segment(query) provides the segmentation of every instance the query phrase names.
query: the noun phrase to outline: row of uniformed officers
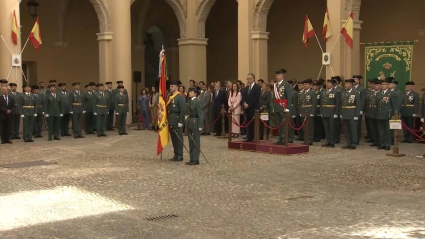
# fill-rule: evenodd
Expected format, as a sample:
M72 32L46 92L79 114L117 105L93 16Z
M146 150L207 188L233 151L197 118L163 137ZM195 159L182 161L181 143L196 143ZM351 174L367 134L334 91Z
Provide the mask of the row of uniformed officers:
M48 140L60 140L59 135L64 136L72 136L69 132L69 125L72 117L72 131L74 138L85 138L82 134L82 127L83 115L85 115L85 130L86 134L94 134L95 130L98 137L106 136L105 130L113 130L113 122L114 112L117 117L118 135L127 135L125 124L127 116L129 112L129 100L128 95L121 81L117 81L118 87L112 90L112 82L106 82L107 89L104 89L104 84L99 84L91 83L85 86L86 92L81 91L79 82L73 82L73 91L67 91L65 83L60 83L57 89L55 80L50 80L48 89L42 89L37 85L23 85L23 93L17 92L17 85L14 83L10 83L9 96L14 97L15 107L12 113L12 118L11 139L21 139L19 136L19 130L21 118L23 122L23 140L26 142L34 142L32 138L43 138L42 134L43 116L48 120ZM4 80L0 83L5 84Z

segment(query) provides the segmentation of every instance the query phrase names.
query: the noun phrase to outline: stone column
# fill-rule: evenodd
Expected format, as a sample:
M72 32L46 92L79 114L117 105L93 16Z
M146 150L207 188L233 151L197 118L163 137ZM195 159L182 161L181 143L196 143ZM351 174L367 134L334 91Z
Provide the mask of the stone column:
M268 47L268 39L269 32L253 31L252 30L253 52L253 73L256 75L257 79L262 79L268 82Z
M166 50L168 75L171 76L171 80L174 80L179 79L179 47L177 46L173 47L171 47L164 49ZM190 76L191 78L193 77L191 76Z
M21 54L21 42L25 42L27 39L27 35L22 36L19 32L18 44L14 45L11 37L13 13L15 11L17 22L18 28L20 28L20 16L19 1L13 0L0 0L0 16L2 16L2 20L0 22L0 29L2 29L2 35L5 41L5 42L0 38L0 78L8 79L9 83L13 82L17 84L17 88L19 92L22 92L23 79L22 74L21 67L12 67L12 58L11 54ZM27 47L31 47L31 43L28 43Z
M253 71L253 47L252 40L253 20L254 4L253 0L246 0L242 1L238 1L238 79L244 81L246 78L247 74Z
M340 1L331 0L327 0L327 5L330 18L331 27L332 35L326 42L326 52L331 52L331 67L329 66L326 67L326 79L330 79L333 75L331 69L332 66L333 74L346 77L343 67L344 65L344 57L343 44L346 44L342 36L339 37L341 29L341 21L346 19L345 14L346 16L345 7L345 1L340 0Z
M344 74L345 78L350 78L354 75L364 75L364 73L360 72L361 67L360 66L360 33L362 21L354 20L353 33L353 49L350 48L345 42L343 37L341 36L344 45L343 46L345 59L344 70ZM346 20L342 20L342 28L345 24ZM365 86L365 82L363 82L363 86Z
M104 83L104 84L107 82L112 81L112 62L111 64L112 58L112 45L113 33L111 32L106 32L102 33L97 33L99 45L99 82Z
M207 81L207 69L206 48L208 39L202 38L186 38L184 39L178 39L179 51L179 63L180 73L179 71L180 79L179 79L187 88L189 84L189 77L198 81Z
M122 80L127 91L129 95L130 105L130 116L133 110L132 107L132 101L136 100L132 98L132 70L131 59L132 61L131 52L131 14L130 10L131 0L109 0L111 15L111 23L113 32L112 53L112 81ZM132 117L128 117L127 118L127 124L132 123Z

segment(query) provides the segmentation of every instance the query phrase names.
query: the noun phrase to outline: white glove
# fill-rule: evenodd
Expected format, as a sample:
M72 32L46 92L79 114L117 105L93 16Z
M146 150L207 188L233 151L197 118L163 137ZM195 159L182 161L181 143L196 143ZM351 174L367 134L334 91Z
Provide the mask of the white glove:
M363 111L360 111L360 115L363 115Z
M93 115L97 115L97 113L93 113Z
M199 128L199 131L202 131L203 128Z
M340 115L341 120L342 119L342 115Z
M301 118L301 113L300 116Z
M334 115L333 119L334 117L335 119L338 118L338 115Z
M288 113L289 111L289 109L285 109L285 112Z
M413 114L413 117L416 117L417 115L418 114Z
M185 119L186 121L188 117L188 116L186 114Z
M354 117L354 120L357 121L358 119L358 117Z
M179 123L178 122L178 126L179 128L183 127L183 124Z
M421 122L424 123L425 121L425 119L423 118L421 118Z
M294 116L293 114L292 118L296 118L295 114Z
M63 117L63 114L58 115L61 117Z
M87 111L83 111L83 114L87 113L85 112Z
M312 114L310 114L310 117L314 117L314 115Z
M320 117L322 117L322 114L317 115Z
M70 114L73 114L73 112L70 112Z
M117 115L119 115L119 113L114 113Z
M25 116L23 115L21 115L21 118L25 118Z
M127 112L127 114L128 116L129 112Z
M109 114L109 112L106 113Z
M45 115L44 111L43 113L42 111L42 115Z
M37 114L34 114L34 117L37 117Z
M45 117L48 118L50 116L47 114L45 114Z

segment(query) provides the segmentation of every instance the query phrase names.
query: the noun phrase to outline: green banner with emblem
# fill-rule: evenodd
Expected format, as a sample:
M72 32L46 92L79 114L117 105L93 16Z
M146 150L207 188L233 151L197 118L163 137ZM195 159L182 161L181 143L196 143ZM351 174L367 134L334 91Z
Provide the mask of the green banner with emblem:
M414 41L398 41L394 42L385 42L365 43L365 75L366 79L370 79L374 78L383 79L387 77L393 77L399 83L397 87L399 90L403 90L406 82L411 81L413 53Z

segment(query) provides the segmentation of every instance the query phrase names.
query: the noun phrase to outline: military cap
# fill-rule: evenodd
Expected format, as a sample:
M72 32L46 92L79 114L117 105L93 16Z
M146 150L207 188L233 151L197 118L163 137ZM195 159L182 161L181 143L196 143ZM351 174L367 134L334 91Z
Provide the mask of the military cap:
M370 83L374 83L375 79L371 78L373 79L371 79L366 80Z
M313 82L311 78L309 79L307 79L302 82L305 84L313 84Z
M198 87L191 87L193 88L189 88L189 92L192 91L198 94L199 94L200 88Z
M15 83L9 83L10 88L11 87L16 86L18 85Z
M96 86L96 83L92 82L90 82L89 85L92 86Z
M393 84L398 85L398 81L394 80L392 82Z
M330 79L335 79L339 84L341 81L341 77L339 76L334 76Z
M32 90L39 89L39 86L37 85L33 85L31 88Z
M106 82L106 85L111 84L113 83L111 82Z
M381 82L379 79L375 78L374 80L374 84L379 84L380 86Z
M363 79L361 75L353 75L353 78L362 79Z
M181 81L170 81L169 84L170 86L173 85L179 86L181 83Z
M88 84L84 86L86 87L85 88L89 87L90 86L92 85Z
M123 82L123 81L117 81L116 84L124 83Z
M72 86L80 85L80 83L78 82L74 82L73 81Z
M49 83L56 83L56 80L52 79L53 80L49 80Z
M0 83L7 83L9 82L5 79L0 79Z
M125 86L119 86L116 88L121 89L125 88L123 87Z
M416 84L412 81L408 81L410 82L406 82L406 85L414 85Z
M348 79L344 81L347 83L354 83L355 82L354 79Z
M104 86L102 83L99 83L95 86L97 87Z
M313 83L313 86L321 86L323 85L319 82L317 81Z
M336 84L336 80L334 79L328 79L327 82L329 82L333 84Z
M66 83L59 83L58 85L59 87L64 86L66 86Z
M383 83L389 83L387 84L392 83L392 80L389 78L385 78L385 79L380 82Z
M284 69L278 69L276 72L276 74L284 74L288 72Z
M27 84L23 84L22 88L30 87L31 89L31 85Z
M50 84L48 87L50 88L55 87L57 87L53 84Z

